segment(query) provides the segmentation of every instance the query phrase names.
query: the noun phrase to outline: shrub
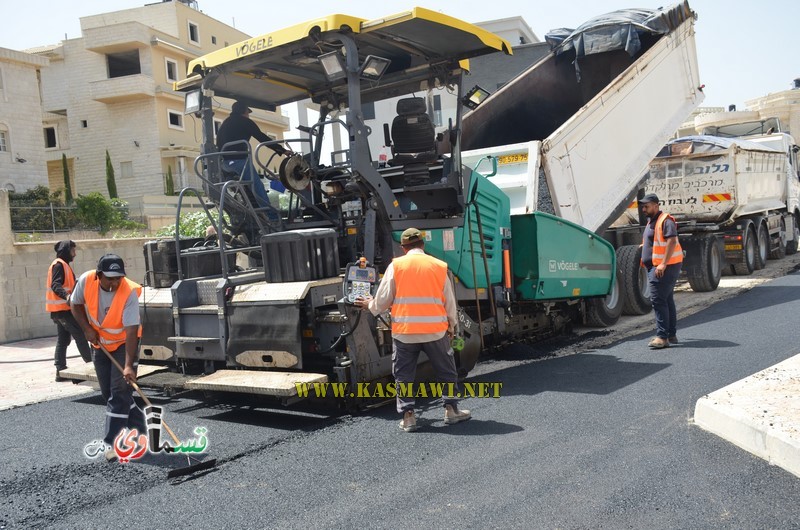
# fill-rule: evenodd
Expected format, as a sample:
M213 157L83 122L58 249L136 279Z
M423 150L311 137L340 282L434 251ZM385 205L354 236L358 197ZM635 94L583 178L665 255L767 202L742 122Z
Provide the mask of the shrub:
M86 195L81 195L76 199L77 215L82 225L90 229L98 229L101 235L105 235L112 228L131 230L141 230L146 226L129 219L128 202L118 199L107 199L98 192L93 192Z
M79 195L76 201L78 216L82 223L88 228L97 228L102 236L113 226L116 219L117 213L111 202L98 192L92 192L86 195Z
M180 234L181 238L186 238L205 237L207 227L211 224L205 212L200 211L189 213L181 214L180 225ZM156 234L157 237L174 237L175 233L175 224L165 226L158 230Z

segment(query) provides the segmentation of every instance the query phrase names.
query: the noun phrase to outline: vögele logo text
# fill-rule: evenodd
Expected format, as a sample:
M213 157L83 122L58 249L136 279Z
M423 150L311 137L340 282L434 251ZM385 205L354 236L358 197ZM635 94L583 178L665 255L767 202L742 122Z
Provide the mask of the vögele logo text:
M563 261L549 260L549 271L552 273L560 271L576 271L580 270L580 265L576 262L571 262Z

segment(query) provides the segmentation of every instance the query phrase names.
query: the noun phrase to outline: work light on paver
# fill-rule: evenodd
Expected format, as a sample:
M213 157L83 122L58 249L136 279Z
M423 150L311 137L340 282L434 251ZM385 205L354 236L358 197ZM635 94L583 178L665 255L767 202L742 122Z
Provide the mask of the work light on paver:
M490 94L488 91L482 88L477 85L470 89L467 93L462 99L462 104L468 108L473 110L479 106Z
M321 55L318 58L323 67L325 74L329 81L332 81L346 77L346 71L342 56L341 56L337 50L336 51Z
M202 91L198 89L186 93L185 98L185 107L184 114L190 114L199 112L201 109L202 95Z
M391 61L388 59L376 56L369 55L365 60L360 70L359 74L362 79L373 81L379 80L383 75L387 69Z

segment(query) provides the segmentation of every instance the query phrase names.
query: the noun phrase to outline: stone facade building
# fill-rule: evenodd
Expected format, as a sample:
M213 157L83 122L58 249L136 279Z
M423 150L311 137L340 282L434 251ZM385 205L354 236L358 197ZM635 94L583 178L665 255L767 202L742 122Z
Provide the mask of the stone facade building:
M48 60L42 57L0 47L0 187L13 191L24 191L38 185L47 185L47 172L42 134L42 110L39 86L39 79L41 72L48 67Z
M164 195L166 173L171 170L176 191L187 185L199 185L192 168L201 142L201 122L192 115L183 115L183 94L172 90L172 83L186 78L188 61L249 37L245 34L194 9L192 2L166 1L141 7L80 18L82 37L63 41L58 45L31 50L39 57L49 59L49 67L41 70L43 120L38 120L39 138L43 127L51 191L63 188L62 153L67 155L75 185L72 192L83 194L96 190L106 195L106 150L114 166L116 185L120 197L129 200L148 195ZM278 112L255 111L252 117L266 134L280 139L289 121ZM232 102L220 98L216 120L219 124L228 116Z

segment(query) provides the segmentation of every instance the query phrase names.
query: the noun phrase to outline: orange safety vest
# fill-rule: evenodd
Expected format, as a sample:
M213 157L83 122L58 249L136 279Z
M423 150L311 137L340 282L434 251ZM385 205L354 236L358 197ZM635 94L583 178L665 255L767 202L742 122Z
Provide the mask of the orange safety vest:
M392 306L392 332L398 334L423 334L445 332L449 326L445 306L444 289L447 278L447 265L442 261L424 254L414 253L393 259L395 287L395 296Z
M54 265L60 262L64 270L64 277L63 288L69 293L71 293L76 283L74 272L67 262L57 257L51 264L48 271L46 289L46 312L56 312L67 311L70 309L67 300L60 297L52 289L52 274Z
M101 323L97 320L99 313L99 300L100 282L95 271L91 271L86 277L84 289L85 309L89 323L98 333L101 342L109 351L113 351L126 342L126 334L122 319L125 304L134 289L139 297L143 288L138 284L124 277L120 283L107 313ZM141 325L139 327L137 336L141 337Z
M653 251L652 262L655 267L664 262L666 253L667 242L663 235L663 225L667 218L675 222L674 217L662 211L655 224L654 231ZM681 263L683 260L683 252L679 240L678 240L672 254L665 264L670 265Z

